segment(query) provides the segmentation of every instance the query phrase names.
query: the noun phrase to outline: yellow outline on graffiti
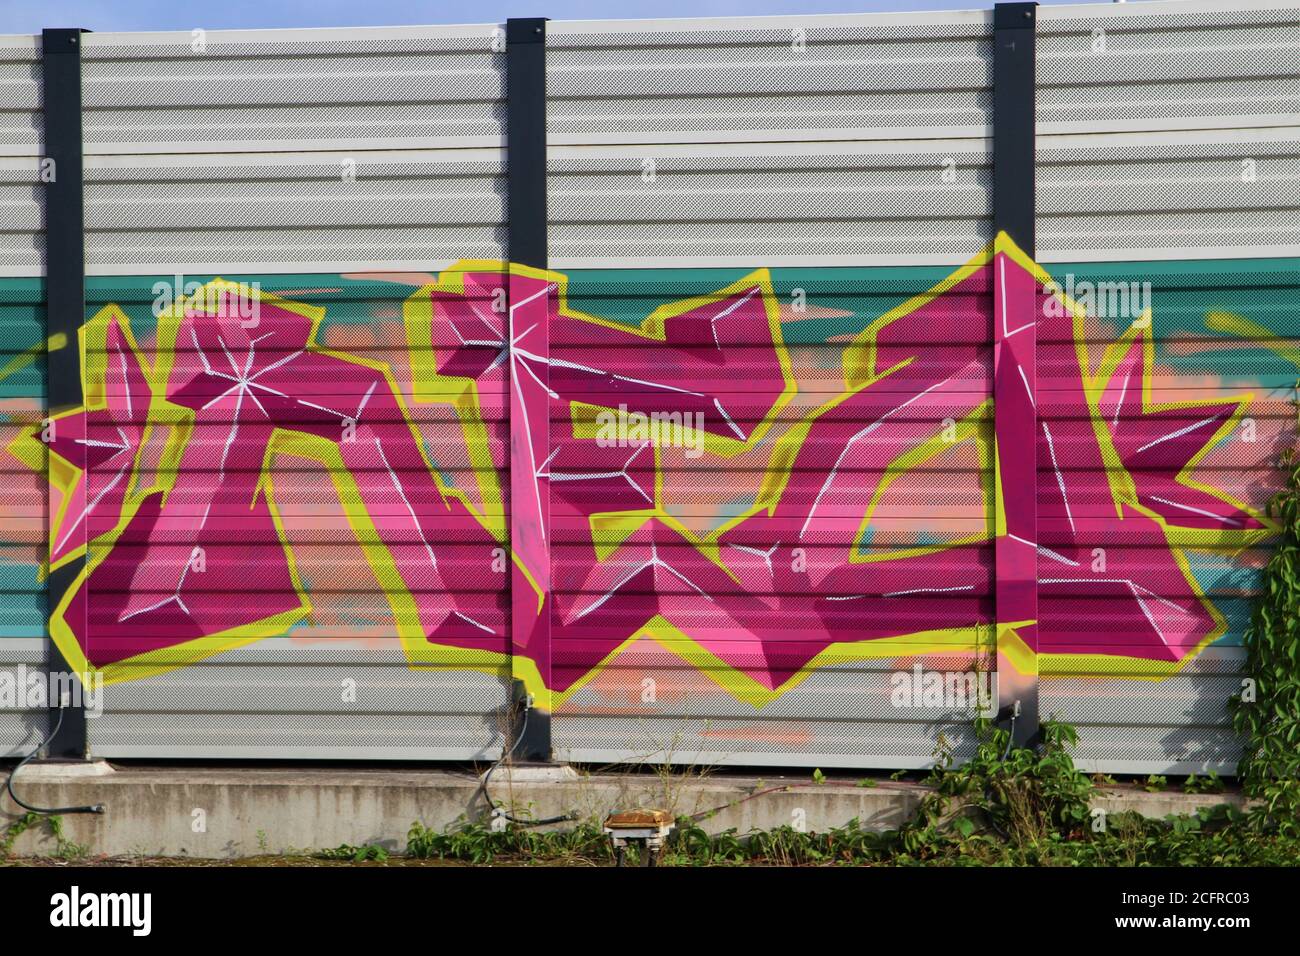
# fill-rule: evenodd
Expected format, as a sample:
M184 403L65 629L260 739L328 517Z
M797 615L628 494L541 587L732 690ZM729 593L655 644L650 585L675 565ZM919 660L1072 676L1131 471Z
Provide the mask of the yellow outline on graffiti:
M658 518L675 529L704 556L737 581L737 577L722 560L718 542L722 535L764 509L773 513L787 484L797 453L816 419L869 386L909 365L911 358L881 372L875 368L876 340L880 330L938 297L988 263L994 247L992 243L953 274L873 322L849 348L857 348L866 371L846 390L810 411L777 438L755 504L701 537L683 525L663 508L659 448L655 447L655 502L652 508L597 514L590 518L598 560L608 557L618 544L651 518ZM661 615L656 615L563 692L553 692L553 706L558 707L600 674L623 650L642 637L649 637L687 663L698 668L728 693L760 709L820 668L832 664L914 654L940 653L958 646L978 647L980 631L994 631L993 624L925 631L865 641L846 641L826 645L800 672L773 690L742 671L726 664ZM921 553L935 553L989 538L987 533L952 542L891 554L889 558L871 559L856 556L861 530L850 547L850 562L896 559ZM908 468L902 464L915 454L915 450L904 453L886 468L873 496L872 509L886 486ZM596 438L595 425L588 419L597 406L584 406L581 420L573 409L574 437ZM922 459L951 447L941 442L942 427L937 435L923 444ZM983 464L989 461L988 438L972 428ZM1030 653L1014 629L1032 622L996 625L1014 638L1013 643ZM985 417L989 398L961 420L968 429L975 417ZM614 539L597 538L597 533L616 527ZM1001 510L1000 498L994 508Z
M81 357L83 404L51 415L48 420L54 422L107 408L107 337L109 326L116 322L143 377L148 381L149 365L135 339L127 316L116 305L109 305L99 311L78 330L78 346ZM51 517L44 559L37 575L38 581L43 581L50 572L87 554L87 542L83 541L51 564L54 543L58 541L68 517L67 513L75 494L85 477L83 469L52 450L39 437L42 430L21 432L8 444L7 449L13 456L38 473L45 471L48 454L50 483L61 492L60 506ZM139 450L148 443L156 420L150 404L124 491L124 508L134 497L140 478ZM60 333L49 340L49 350L54 351L66 345L66 335ZM112 530L89 540L92 547L117 536Z
M317 461L328 471L347 519L390 606L410 667L477 670L499 676L512 667L534 693L558 706L594 680L629 644L649 636L742 701L761 708L822 667L846 662L943 652L978 646L979 633L996 630L998 647L1019 671L1086 672L1093 676L1158 679L1178 671L1223 634L1227 624L1196 582L1182 550L1238 550L1272 533L1272 523L1260 531L1200 532L1175 528L1139 504L1099 414L1099 399L1123 352L1145 330L1141 320L1106 348L1095 374L1090 369L1082 308L1061 294L1059 298L1071 314L1083 386L1116 501L1155 519L1191 588L1216 623L1210 634L1180 662L1161 662L1111 655L1042 653L1035 658L1016 630L1034 622L1006 622L827 645L781 687L771 689L716 657L662 616L656 615L565 691L552 694L542 683L534 662L507 654L437 645L427 641L415 601L364 508L360 493L335 444L321 437L277 428L270 441L254 496L264 493L303 606L219 634L144 653L101 669L107 684L162 673L237 646L285 632L312 610L274 499L273 461L281 454ZM761 269L714 293L659 306L637 327L568 309L566 275L493 261L463 260L408 298L402 310L412 371L414 402L446 402L455 408L475 471L483 507L477 509L463 491L447 486L433 466L388 364L325 348L315 340L326 309L289 301L242 284L216 278L160 316L156 366L144 362L125 314L114 305L103 309L80 330L86 406L53 415L57 418L105 407L104 336L111 321L118 322L153 392L142 448L155 424L172 428L154 484L141 489L138 452L118 525L62 560L90 552L87 564L50 619L53 639L76 670L91 669L62 615L86 576L103 561L147 494L172 487L194 414L164 399L182 316L215 288L251 295L312 320L306 349L371 368L385 376L441 494L458 499L499 542L509 535L475 380L438 374L428 348L432 333L431 288L462 293L465 271L506 272L556 282L560 315L666 342L665 321L759 282L786 387L746 441L704 433L706 451L730 456L751 449L771 428L796 389L768 270ZM952 275L872 322L844 352L846 391L806 413L776 440L755 506L700 537L663 510L661 461L655 446L655 507L591 517L597 559L604 560L639 525L653 516L665 521L734 578L718 551L720 535L762 509L775 510L796 455L816 418L913 361L912 357L886 370L876 369L879 330L955 287L1002 251L1044 284L1051 277L1002 234ZM1237 424L1253 396L1155 405L1150 400L1154 341L1149 334L1143 340L1143 411L1237 403L1237 410L1177 477L1182 484L1213 495L1265 521L1264 516L1190 476L1195 467ZM857 556L857 546L888 483L937 452L932 439L896 458L877 487L851 547L850 561L872 560ZM65 497L51 524L60 528L82 470L54 455L49 476ZM46 447L29 432L12 440L8 450L31 468L44 470ZM961 420L980 447L982 468L991 453L972 418L984 412L987 400ZM585 437L593 407L574 402L570 408L575 437ZM1005 516L993 441L995 535L1004 530ZM930 554L968 542L963 541L922 549ZM1249 331L1254 323L1232 315Z
M1092 373L1086 333L1086 310L1062 292L1049 274L1002 233L998 236L999 249L1032 274L1040 285L1056 289L1054 297L1071 317L1074 347L1091 423L1100 448L1118 519L1125 505L1154 521L1160 527L1170 550L1193 594L1215 623L1209 633L1178 661L1159 661L1122 655L1039 652L1040 676L1049 677L1070 675L1160 680L1178 673L1226 632L1226 620L1198 583L1186 558L1185 550L1237 552L1275 533L1276 525L1264 515L1218 490L1191 480L1190 472L1235 426L1253 396L1158 404L1151 402L1151 376L1154 365L1154 334L1144 336L1142 400L1144 412L1218 404L1238 403L1238 409L1177 476L1179 482L1246 511L1266 525L1261 530L1207 531L1170 526L1160 514L1138 503L1130 475L1122 463L1100 411L1100 398L1127 344L1152 325L1150 309L1103 351L1096 373Z

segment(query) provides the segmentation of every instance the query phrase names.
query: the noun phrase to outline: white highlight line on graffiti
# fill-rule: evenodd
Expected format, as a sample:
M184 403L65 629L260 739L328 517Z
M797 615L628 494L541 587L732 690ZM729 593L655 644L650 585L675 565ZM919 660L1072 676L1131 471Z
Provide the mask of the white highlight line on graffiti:
M945 587L926 587L903 590L885 593L881 596L888 598L905 596L924 593L937 593L971 591L975 589L975 585L970 585Z
M241 383L237 396L232 422L232 427L224 446L219 466L219 477L224 480L224 468L231 448L235 440L239 426L239 418L242 408L243 397L247 390Z
M546 359L523 350L518 350L519 354L536 361L562 368L566 368L590 373L596 375L605 376L632 384L642 385L655 389L661 389L699 397L703 397L703 393L662 383L638 379L553 357Z
M710 320L710 324L716 347L721 351L721 347L716 328L716 322L721 319L726 317L746 303L760 290L756 285L733 303L722 310Z
M747 436L737 425L732 418L724 409L719 399L715 397L714 404L719 413L728 425L741 440L746 440Z
M1072 533L1076 530L1068 500L1068 496L1064 479L1056 458L1052 436L1046 422L1041 423L1047 441L1049 453L1057 480L1066 514Z
M526 360L521 359L519 363L546 393L551 399L559 401L560 397L558 393L550 388L548 384L543 382Z
M1122 387L1116 406L1115 412L1112 423L1115 427L1118 427L1123 405L1132 376L1132 370L1130 369L1129 373L1125 376Z
M1006 258L1004 254L998 261L999 267L1001 290L1001 300L1002 322L1004 339L1008 339L1018 333L1034 326L1037 320L1032 320L1014 330L1008 330L1008 319L1006 283Z
M1143 452L1159 444L1182 436L1199 429L1205 425L1214 423L1219 420L1220 416L1212 416L1151 441L1137 449L1137 453Z
M954 375L940 382L930 386L901 404L887 411L876 420L858 432L847 441L814 501L800 532L800 538L804 537L822 498L826 494L837 475L840 466L854 445L861 439L872 433L890 417L931 392L953 381L958 376Z
M571 620L575 621L595 611L614 596L620 588L641 572L648 568L661 567L699 594L711 602L716 603L711 595L691 581L681 572L659 558L656 544L651 540L651 558L635 567L600 597L574 616Z
M1225 516L1157 496L1151 495L1150 500L1173 507L1217 520L1223 523L1238 527L1242 527L1242 522Z
M779 541L766 551L753 547L733 543L729 543L730 547L740 551L746 553L763 558L768 568L769 572L774 574L773 556L780 545Z
M69 526L55 546L56 551L62 549L75 529L86 519L90 511L94 510L99 504L119 482L133 463L134 455L125 461L115 475L99 493L85 507L75 521ZM130 446L125 434L119 425L118 430L123 442L122 447L109 460L116 457L126 451ZM83 477L88 474L88 470L83 473Z
M87 439L79 438L74 440L74 444L79 444L88 447L96 447L111 448L118 452L126 450L130 444L122 444L96 439Z
M630 476L629 470L635 460L651 443L644 440L628 458L622 470L615 472L555 472L546 470L562 448L557 446L536 473L536 477L549 479L553 481L576 481L615 478L621 477L649 503L653 503L653 497Z
M389 463L383 450L380 438L376 436L374 442L380 458L388 472L391 480L401 499L406 506L429 556L434 569L437 569L437 560L434 550L428 541L414 509L403 489L396 473Z
M1017 364L1017 369L1026 391L1028 397L1032 407L1036 408L1036 403L1034 395L1029 383L1023 365Z
M1037 550L1040 555L1043 555L1057 561L1076 568L1080 566L1080 562L1069 558L1045 546L1039 545Z
M470 624L490 634L497 634L491 628L472 618L459 611L453 611L452 615L460 618Z
M528 404L522 391L517 370L521 362L517 360L511 360L510 368L513 395L518 397L518 405L523 417L524 431L524 441L512 444L512 449L518 447L521 455L526 453L529 457L528 465L531 472L536 476L536 465L531 441L532 431L528 413ZM546 514L542 500L540 483L534 478L531 483L537 506L536 515L540 517ZM538 520L537 530L544 548L547 543L546 520Z
M359 424L362 413L377 386L378 381L373 381L360 403L353 419L353 422Z
M134 421L133 406L129 376L125 355L125 351L119 351L118 355L121 367L122 380L129 420Z

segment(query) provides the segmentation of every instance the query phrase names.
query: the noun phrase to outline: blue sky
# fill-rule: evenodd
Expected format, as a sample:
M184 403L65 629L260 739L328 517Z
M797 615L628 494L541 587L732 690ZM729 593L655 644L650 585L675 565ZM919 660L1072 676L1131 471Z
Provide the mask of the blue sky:
M216 0L193 4L169 0L0 0L0 33L35 33L46 27L81 27L99 31L309 27L498 22L512 16L548 16L554 19L573 19L796 14L980 8L991 6L991 0L622 0L616 4L603 0L479 0L473 4L440 0Z

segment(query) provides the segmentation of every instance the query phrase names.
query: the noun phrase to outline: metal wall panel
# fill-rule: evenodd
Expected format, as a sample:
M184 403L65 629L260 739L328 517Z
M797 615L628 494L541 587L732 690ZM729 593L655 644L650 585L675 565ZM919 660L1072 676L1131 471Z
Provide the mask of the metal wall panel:
M5 227L0 233L0 277L35 277L43 274L45 245L43 204L40 160L35 157L0 157L0 211L3 211Z
M554 21L548 27L548 139L551 144L782 141L941 138L986 135L988 125L991 48L990 16L986 10L956 13L621 21Z
M1097 5L1044 6L1039 10L1037 39L1039 132L1045 134L1167 130L1240 129L1295 126L1300 119L1296 82L1300 81L1300 12L1291 0L1244 0L1240 3L1194 0L1190 2L1144 3L1106 9Z
M0 681L37 676L46 670L44 631L46 610L45 584L39 571L47 540L48 486L43 472L37 472L8 453L0 452L0 524L4 529L0 544L0 668ZM7 449L23 430L39 427L44 414L45 388L43 284L39 279L0 279L0 367L6 372L0 380L0 449ZM45 709L27 707L31 700L15 698L0 705L0 756L29 752L48 730ZM25 691L25 684L11 689ZM43 457L34 463L44 465Z
M460 259L503 257L503 55L498 25L431 27L87 35L84 44L85 131L87 162L87 274L349 272L441 269Z
M1079 726L1082 764L1106 772L1223 772L1233 767L1241 749L1229 726L1225 701L1240 689L1243 633L1267 536L1257 511L1277 484L1276 458L1292 430L1294 369L1282 356L1299 331L1287 304L1297 296L1296 259L1300 252L1300 8L1288 2L1190 3L1040 8L1038 50L1038 253L1058 284L1091 293L1105 286L1139 291L1138 307L1108 312L1104 294L1087 306L1093 315L1066 341L1056 332L1040 340L1041 421L1056 434L1057 463L1040 434L1040 514L1055 513L1058 524L1045 533L1039 566L1042 615L1042 709ZM1151 627L1110 625L1113 660L1075 652L1098 613L1083 593L1108 574L1138 589L1111 599L1139 604ZM1120 456L1104 466L1073 448L1065 388L1080 376L1080 355L1089 356L1094 415ZM1060 487L1077 521L1094 525L1076 536L1061 526ZM1123 573L1095 571L1093 553L1116 559ZM1066 541L1080 546L1078 568L1061 563ZM1154 633L1170 647L1157 652L1148 642ZM1120 508L1125 520L1095 523ZM1099 367L1109 348L1112 365Z
M942 540L981 539L993 514L984 490L991 422L976 423L950 464L963 472L945 483L924 467L896 481L886 463L847 465L861 454L852 437L893 406L906 405L916 380L877 382L873 399L835 425L811 425L845 388L847 345L871 323L956 270L992 239L990 201L991 17L980 13L553 23L548 26L550 255L587 313L632 328L652 314L728 309L722 287L758 280L781 318L775 352L788 356L795 396L787 403L765 391L774 348L766 322L754 317L723 342L683 330L675 350L718 348L718 373L664 374L682 359L605 346L563 358L718 399L704 414L731 435L767 435L695 458L661 448L654 463L605 460L577 436L564 393L553 407L551 444L569 464L552 463L553 579L556 595L551 627L560 700L552 727L557 756L577 760L917 767L931 761L941 725L959 751L971 746L963 721L942 708L900 708L890 701L896 678L927 645L924 632L954 618L948 605L991 600L991 548L951 596L941 590L952 568L914 568L916 620L902 621L905 585L869 575L837 599L888 620L900 637L893 657L859 653L870 644L846 618L821 625L812 606L796 611L804 585L783 573L801 543L797 527L785 537L758 529L765 479L798 485L853 474L860 486L804 544L819 578L840 562L901 557L933 531ZM932 374L947 361L949 344L982 368L948 411L959 419L981 405L992 386L988 287L950 307L966 316L921 330L904 318L883 335ZM645 475L661 494L624 505L662 511L610 554L594 516L605 495L596 491L606 470ZM973 616L950 657L924 657L927 668L969 670L977 648L991 644ZM874 437L882 450L929 426L903 411ZM695 559L710 549L742 585L702 585ZM767 622L745 624L744 601L767 602ZM816 474L826 454L844 457L845 472ZM800 508L800 493L790 490L779 510ZM597 645L614 652L596 668L590 660ZM858 539L866 512L873 511L868 544ZM653 566L646 581L614 579L637 575L645 559ZM938 265L910 272L855 267ZM947 531L936 528L933 508L946 512ZM568 345L552 331L552 359ZM645 398L610 395L611 407ZM930 341L942 324L949 338Z
M554 22L548 28L548 126L552 265L557 268L910 264L960 264L990 239L988 149L992 43L988 12L937 14L739 18L723 20Z
M504 453L503 395L483 385L474 414L487 460L469 451L469 412L431 382L433 340L413 335L412 300L429 299L431 287L422 274L311 275L252 278L242 285L199 277L204 287L186 292L183 314L158 303L159 289L172 290L173 277L98 278L91 282L87 356L89 387L105 404L88 418L88 436L97 447L131 449L130 457L107 453L88 473L90 570L78 593L88 610L83 632L74 612L61 607L73 644L105 679L104 713L89 721L92 752L105 757L488 759L500 752L499 716L508 701L508 633L505 623L504 503L490 492ZM246 294L258 308L243 316L234 303Z
M93 33L84 39L85 124L87 153L225 152L500 146L502 133L502 53L492 51L498 25L439 27L154 33Z
M43 274L44 236L40 157L42 130L41 94L42 72L40 38L28 36L0 36L0 209L3 213L4 228L0 232L0 277L39 276Z
M40 37L20 35L0 35L0 156L35 155L39 153L42 136L40 88L42 75Z
M1300 12L1292 2L1259 1L1236 4L1213 2L1147 3L1102 9L1095 6L1051 6L1040 9L1038 32L1039 257L1042 262L1091 262L1172 259L1284 257L1300 255Z
M402 561L413 545L402 522L441 508L430 468L398 463L396 447L424 448L443 487L464 491L482 510L483 564L500 544L504 504L477 491L483 461L467 459L455 398L436 385L431 340L408 335L409 300L457 260L503 258L503 57L497 25L449 27L87 35L84 46L87 270L96 279L88 302L89 364L106 375L98 387L114 410L96 438L112 445L119 425L142 442L126 499L114 457L91 470L92 573L82 588L92 612L80 648L109 679L104 714L89 722L92 751L109 757L488 758L500 751L498 715L507 701L508 641L503 625L482 632L472 613L451 628L452 653L430 644L439 589L451 586L433 570L423 579ZM292 451L267 452L266 484L252 491L252 513L208 543L211 573L164 584L173 536L199 535L231 481L258 480L225 474L226 454L252 450L264 406L290 435L323 427L300 418L354 408L361 441L380 440L367 465L333 465ZM199 304L193 328L205 345L170 338L159 312L220 276L239 281L275 320L255 330ZM187 419L176 375L226 368L229 347L259 384L235 387L242 406L214 424L200 401ZM499 446L503 417L500 395L483 390L483 427ZM169 490L155 529L131 537L152 504L150 480ZM476 574L474 601L500 604L497 578ZM281 604L305 609L292 624L258 625ZM307 343L296 323L315 309L324 313ZM206 480L214 497L200 515L191 495ZM172 370L169 381L133 374L135 364ZM430 540L422 548L456 551L456 541ZM445 556L445 574L470 575ZM275 407L294 394L298 412ZM240 557L248 563L242 576L229 577ZM348 475L362 498L346 498Z
M557 756L572 760L915 767L932 760L941 727L954 748L969 751L969 721L951 717L959 706L898 700L898 681L918 662L928 671L963 673L989 666L992 571L990 286L986 269L945 295L924 296L948 269L593 270L568 273L568 308L551 326L552 458L546 469L550 493L553 675L558 701L552 726ZM582 427L580 407L653 414L698 407L698 444L604 440ZM904 362L908 371L862 386L860 361L874 341L881 368ZM566 368L606 370L614 385L564 375ZM633 331L664 315L666 325L648 341Z
M298 272L368 272L436 269L462 258L501 259L504 255L503 161L499 150L472 150L248 153L231 155L91 156L87 163L87 268L92 275L141 275L166 270L188 274Z
M552 147L548 164L551 204L550 247L553 267L564 269L611 267L822 266L878 264L959 264L991 240L989 156L984 140L894 142L632 147Z
M44 217L39 155L43 136L41 102L42 65L40 36L0 36L0 204L4 225L0 233L0 368L0 448L6 448L21 430L41 423L44 403L44 321L42 276L44 272ZM18 680L44 673L46 666L44 631L46 591L39 570L46 534L48 503L45 477L0 451L0 513L4 530L0 545L0 572L4 597L0 604L0 670L18 691L26 688ZM0 756L27 754L48 732L46 711L16 698L0 707Z
M496 756L510 677L509 441L543 428L548 459L514 486L547 495L548 676L556 757L569 760L923 767L941 741L969 753L969 708L897 698L913 673L984 673L995 627L992 547L1001 503L992 475L991 15L975 12L547 24L549 271L531 274L549 331L544 355L528 351L532 319L505 302L503 34L497 26L87 35L85 47L89 435L105 450L90 472L90 624L60 639L110 676L106 713L89 722L93 752L116 757L470 759ZM1122 284L1134 297L1114 314L1092 304L1077 324L1040 295L1037 381L1024 381L1037 413L1041 710L1081 727L1080 758L1091 769L1140 772L1229 770L1236 756L1222 703L1241 679L1241 638L1271 530L1259 515L1292 423L1300 268L1300 11L1293 0L1172 2L1038 9L1037 261L1013 265L1080 303L1091 286ZM6 327L40 329L39 61L32 38L0 38L0 301ZM7 458L6 594L0 669L36 659L46 485L30 454ZM5 448L40 424L39 336L4 352ZM241 289L274 318L261 327L197 302L181 317L155 301L178 273L208 289ZM598 411L704 415L669 442L599 441ZM211 584L188 578L176 556L202 539ZM541 421L510 423L509 406L525 391L541 401ZM31 729L22 712L0 713L0 749ZM341 438L350 416L364 421L361 450ZM225 523L203 539L212 507Z
M1154 260L1290 257L1300 254L1300 124L1290 128L1194 133L1096 134L1040 137L1037 193L1040 262L1134 262Z
M1219 260L1059 265L1052 269L1054 280L1077 300L1089 297L1089 315L1072 323L1054 319L1039 330L1040 651L1043 712L1075 724L1080 730L1080 757L1092 768L1110 772L1223 772L1233 768L1241 747L1230 731L1227 700L1241 689L1242 640L1274 529L1260 510L1279 481L1277 457L1295 438L1295 366L1288 358L1299 333L1292 306L1300 290L1300 263L1294 260ZM1126 305L1103 289L1137 292Z

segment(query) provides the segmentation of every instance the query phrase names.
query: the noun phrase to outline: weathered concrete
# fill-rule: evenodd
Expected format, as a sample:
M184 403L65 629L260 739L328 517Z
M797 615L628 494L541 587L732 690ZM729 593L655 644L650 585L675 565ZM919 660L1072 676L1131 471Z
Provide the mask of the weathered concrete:
M481 817L486 806L478 791L480 778L471 771L446 770L175 767L114 769L102 763L88 767L51 764L23 769L16 786L26 802L47 807L104 803L105 815L65 815L66 836L95 855L151 855L230 858L274 852L372 844L400 851L413 820L440 829L465 817ZM868 788L837 778L818 784L800 777L625 773L586 774L569 768L502 768L491 779L493 798L512 804L514 814L543 818L571 812L581 818L599 818L614 810L659 807L677 814L702 814L701 825L708 831L766 829L798 823L813 831L841 826L856 817L862 825L877 830L895 827L909 817L926 791L915 783L880 780ZM1111 811L1127 809L1158 817L1240 799L1232 795L1151 794L1124 789L1104 791L1097 803ZM47 828L35 827L17 838L14 853L41 854L55 850ZM5 794L0 800L0 830L21 814Z

